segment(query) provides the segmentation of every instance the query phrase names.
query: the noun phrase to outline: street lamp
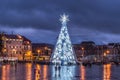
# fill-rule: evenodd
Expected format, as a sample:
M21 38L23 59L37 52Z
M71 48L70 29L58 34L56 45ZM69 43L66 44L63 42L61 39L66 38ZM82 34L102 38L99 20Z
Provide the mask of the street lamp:
M39 58L40 54L41 50L39 49L37 50L38 56Z
M109 55L110 51L108 50L106 50L103 55L105 59L105 61L108 61L107 56L108 53Z
M84 55L84 48L82 46L82 58Z
M80 48L82 49L82 61L84 58L84 47Z
M83 50L84 50L83 46L82 49Z
M40 50L37 50L38 53L40 53Z
M109 54L110 52L111 51L107 50L106 53Z
M105 56L111 52L108 50L106 50L103 55Z

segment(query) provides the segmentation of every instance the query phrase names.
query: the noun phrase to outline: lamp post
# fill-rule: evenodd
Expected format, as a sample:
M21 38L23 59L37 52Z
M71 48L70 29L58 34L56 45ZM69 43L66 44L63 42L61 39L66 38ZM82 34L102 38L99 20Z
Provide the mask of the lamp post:
M82 61L84 58L84 47L80 48L82 49Z
M84 55L84 48L82 46L82 58Z
M38 55L38 59L39 59L41 50L39 48L37 51Z
M106 50L103 55L106 57L108 53L109 55L110 51L108 50Z
M103 55L105 59L105 61L109 60L107 58L107 54L111 53L110 52L109 50L106 50Z

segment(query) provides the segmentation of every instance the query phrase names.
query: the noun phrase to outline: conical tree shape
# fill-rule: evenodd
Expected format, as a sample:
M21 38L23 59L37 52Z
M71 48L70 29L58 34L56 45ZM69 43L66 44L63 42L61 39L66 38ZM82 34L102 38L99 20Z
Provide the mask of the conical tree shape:
M76 62L76 56L75 56L73 48L71 42L68 32L66 24L68 20L68 16L64 15L62 15L60 21L61 19L62 25L58 39L53 53L51 57L51 62L55 64L64 64L62 65L69 64L75 64Z

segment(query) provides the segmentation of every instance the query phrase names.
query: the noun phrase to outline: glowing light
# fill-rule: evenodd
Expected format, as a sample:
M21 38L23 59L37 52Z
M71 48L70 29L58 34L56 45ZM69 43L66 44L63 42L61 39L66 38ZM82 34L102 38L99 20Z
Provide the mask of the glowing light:
M111 75L111 64L106 64L105 66L104 64L103 71L103 80L110 80L111 78L110 79Z
M68 17L69 16L64 14L59 17L61 17L60 20L62 23L67 23L65 22L69 21Z
M81 71L81 80L85 80L85 67L83 66L82 65L80 69Z
M41 66L37 64L36 63L35 72L35 80L40 80L41 76L40 77L41 72L40 69L41 71Z
M42 52L40 51L42 50L37 50L38 53Z
M26 80L32 80L32 69L31 71L32 67L32 64L31 63L27 63L26 66Z
M54 80L73 80L74 79L76 74L75 73L75 66L68 66L70 67L66 66L61 66L60 69L58 65L54 65L56 66L52 66L51 68L52 72L51 70L52 77L53 77L57 78Z
M66 24L67 21L69 21L68 18L68 16L64 14L61 16L60 22L61 20L62 24L62 28L61 28L59 36L56 44L55 49L51 57L51 62L55 63L56 65L56 63L59 64L64 64L62 65L66 64L71 63L73 64L76 63L76 58L73 50L72 45L68 32Z
M48 69L47 65L44 65L43 68L43 78L46 78L48 76L47 71L48 73Z
M105 51L103 55L106 56L106 55Z
M1 77L2 75L2 80L9 80L10 67L10 65L4 65L6 66L2 66L2 74Z
M84 50L83 46L82 49L83 50Z
M111 52L108 50L105 52L109 54Z
M32 52L30 51L25 52L27 53L27 56L31 56L32 54Z

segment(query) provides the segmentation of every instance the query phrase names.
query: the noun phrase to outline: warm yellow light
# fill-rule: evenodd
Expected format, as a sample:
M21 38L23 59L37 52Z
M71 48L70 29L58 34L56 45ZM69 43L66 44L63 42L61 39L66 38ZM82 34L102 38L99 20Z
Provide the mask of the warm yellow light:
M83 50L84 50L83 46L82 49Z
M32 80L32 64L31 63L27 63L25 66L26 70L25 68L26 72L25 70L26 74L25 73L26 80Z
M104 51L104 56L106 56L106 53Z
M26 53L28 53L25 55L30 56L32 55L31 51L27 51Z
M6 49L4 48L1 50L4 52L6 52Z
M16 49L12 49L13 52L16 52Z
M110 79L111 75L111 64L107 64L103 65L103 80L110 80L111 78Z
M37 50L38 53L42 52L40 51L42 50Z
M86 72L85 67L83 66L80 67L81 73L81 80L85 80Z
M48 72L47 74L48 70L48 66L46 65L44 65L43 68L43 78L46 78L48 76Z
M105 52L109 54L111 52L108 50Z

